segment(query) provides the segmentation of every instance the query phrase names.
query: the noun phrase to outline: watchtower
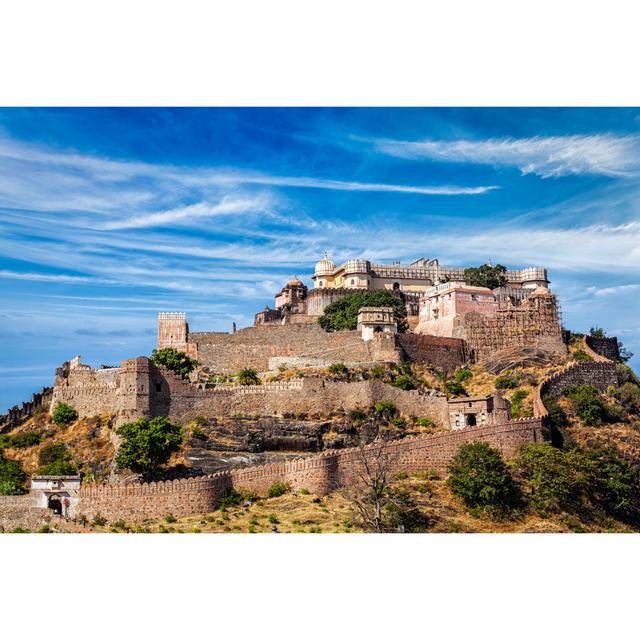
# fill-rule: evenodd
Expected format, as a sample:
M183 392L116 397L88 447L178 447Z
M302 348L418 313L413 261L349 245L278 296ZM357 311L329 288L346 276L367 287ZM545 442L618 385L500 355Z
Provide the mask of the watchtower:
M394 312L392 307L361 307L358 313L357 320L357 329L361 334L362 340L367 341L372 340L376 334L382 333L393 334L397 334L397 324L394 317Z

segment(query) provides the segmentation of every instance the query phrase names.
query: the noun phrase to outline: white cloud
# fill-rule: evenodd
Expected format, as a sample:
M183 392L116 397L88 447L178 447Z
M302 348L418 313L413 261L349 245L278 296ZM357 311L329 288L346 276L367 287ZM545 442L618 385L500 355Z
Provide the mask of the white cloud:
M113 284L117 281L98 278L79 276L73 276L61 274L24 273L5 270L0 270L0 278L9 279L33 281L52 282L71 284Z
M448 141L434 140L406 141L387 139L374 140L374 144L378 150L389 155L411 159L428 159L438 161L486 164L518 167L525 174L533 173L545 178L576 174L597 174L615 176L626 176L637 175L640 171L640 137L635 135L619 136L608 134L597 135L541 136L526 138L497 138L482 140L458 140Z
M616 295L620 293L626 293L639 290L640 288L640 284L626 284L624 285L620 285L609 287L600 288L592 287L589 288L590 293L596 296L605 296Z

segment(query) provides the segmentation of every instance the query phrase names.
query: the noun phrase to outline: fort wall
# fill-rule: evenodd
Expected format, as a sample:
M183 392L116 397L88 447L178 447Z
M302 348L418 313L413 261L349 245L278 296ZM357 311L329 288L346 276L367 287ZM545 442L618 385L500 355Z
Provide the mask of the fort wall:
M451 372L467 363L467 354L464 340L461 339L404 333L405 334L397 334L397 340L407 358L413 362L428 364L444 371Z
M598 338L587 335L583 339L586 347L597 356L616 362L620 359L619 345L616 337L608 337ZM598 361L598 357L591 356Z
M0 433L11 429L22 421L29 418L40 410L47 410L50 408L53 395L53 387L43 387L40 392L33 393L30 401L23 402L21 406L15 406L11 408L5 413L0 416Z
M230 488L263 494L276 482L288 482L293 490L304 488L315 494L323 495L346 485L353 486L359 483L364 458L375 458L379 453L381 445L377 443L360 448L346 449L283 462L227 471L204 477L155 483L129 484L82 484L78 512L90 518L100 514L110 520L122 518L129 522L138 522L165 517L169 512L177 517L210 512L215 509L221 496ZM391 473L403 472L414 473L435 469L443 473L460 446L468 442L484 441L500 450L506 458L511 457L520 444L542 440L540 419L524 419L502 424L429 435L388 442L383 445L383 455L388 456Z
M217 373L233 374L243 368L248 367L261 371L269 370L269 359L273 357L303 357L325 359L345 362L400 361L400 355L395 346L395 342L387 336L381 336L379 340L364 342L357 331L326 332L318 324L290 324L286 325L269 325L244 328L232 334L222 333L191 333L189 339L191 344L196 343L197 357L200 363Z

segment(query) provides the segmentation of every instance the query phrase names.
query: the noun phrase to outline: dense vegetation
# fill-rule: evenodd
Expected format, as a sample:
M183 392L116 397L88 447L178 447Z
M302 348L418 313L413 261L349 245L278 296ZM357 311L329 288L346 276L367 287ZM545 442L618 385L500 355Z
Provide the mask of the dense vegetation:
M500 264L492 266L484 264L476 268L466 268L464 271L465 282L470 285L492 289L506 286L507 282L506 275L506 267Z
M26 479L26 475L24 472L20 463L13 460L5 459L1 448L0 450L0 495L18 495L24 493L24 483Z
M171 347L158 350L153 349L151 360L155 365L163 366L181 376L186 376L198 366L198 361L192 358L186 354Z
M12 435L0 435L0 449L5 448L12 448L16 449L27 448L39 444L42 438L41 434L35 431L28 431Z
M406 331L406 308L402 298L389 291L366 291L350 294L333 302L326 307L323 314L318 320L319 324L327 331L352 330L357 329L357 316L360 308L371 306L389 306L393 308L395 320L398 324L398 331Z
M257 385L261 384L261 381L257 372L257 371L251 368L244 368L238 372L236 378L239 384L244 386L253 385Z
M182 442L183 429L181 425L171 423L166 417L156 417L150 420L143 418L131 423L127 423L118 428L116 432L122 439L119 451L116 457L116 464L121 469L128 469L141 474L147 479L152 478L180 446Z
M65 426L70 424L77 419L78 415L75 409L65 403L58 403L52 413L52 421L59 426Z

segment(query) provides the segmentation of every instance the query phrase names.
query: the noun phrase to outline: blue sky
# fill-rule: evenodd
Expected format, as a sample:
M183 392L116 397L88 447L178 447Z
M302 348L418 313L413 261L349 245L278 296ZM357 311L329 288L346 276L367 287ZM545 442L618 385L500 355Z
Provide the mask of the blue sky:
M90 365L116 364L123 358L149 353L155 345L157 311L186 310L193 330L229 330L233 321L244 327L294 273L309 283L314 264L326 249L335 261L361 256L380 262L433 257L450 266L478 265L489 259L512 267L545 266L562 305L565 327L583 331L598 324L640 356L640 109L539 108L429 109L410 108L262 109L79 109L0 108L0 279L4 299L0 315L0 410L20 402L44 384L51 384L55 366L79 353Z

